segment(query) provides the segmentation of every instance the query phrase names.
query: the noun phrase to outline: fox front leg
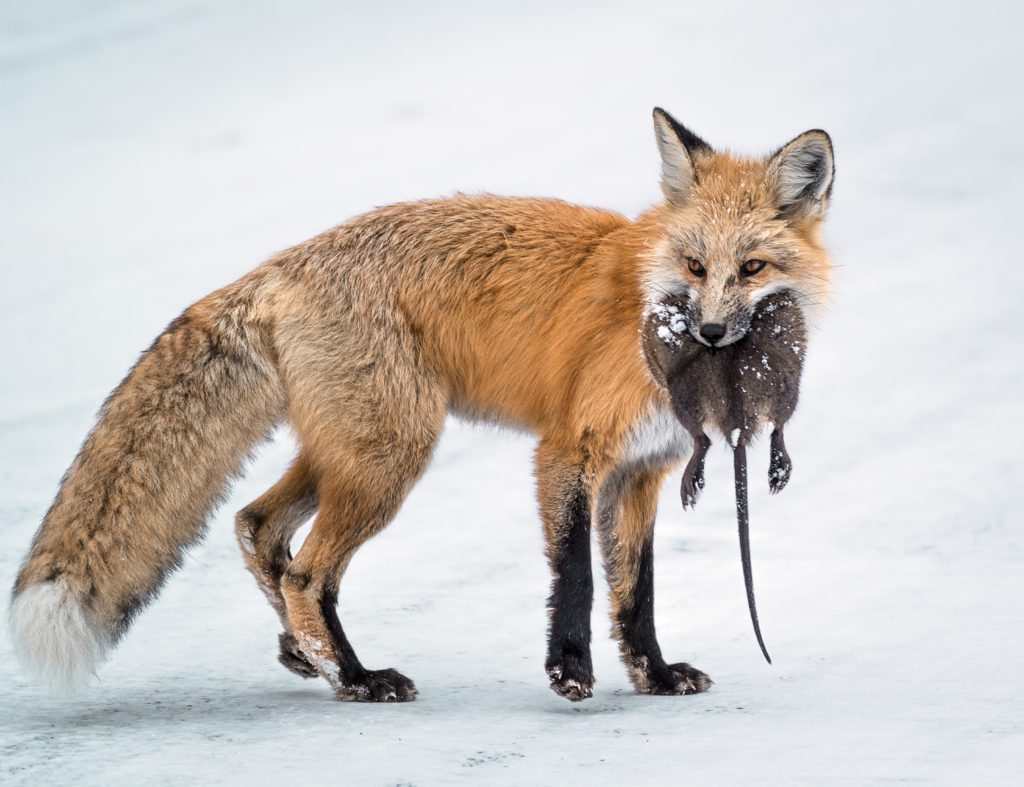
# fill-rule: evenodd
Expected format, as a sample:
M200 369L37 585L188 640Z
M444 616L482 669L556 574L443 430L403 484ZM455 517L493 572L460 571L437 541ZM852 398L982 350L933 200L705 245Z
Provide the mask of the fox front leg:
M654 622L653 533L658 495L665 472L657 469L626 469L615 470L602 486L599 508L599 529L612 606L612 633L619 643L621 656L635 689L640 693L662 695L692 694L705 691L713 683L706 674L684 662L667 664L657 641Z
M551 449L542 441L536 456L538 490L546 543L546 551L553 578L548 604L549 621L548 650L545 666L552 690L571 701L579 701L591 697L594 680L590 648L593 593L590 544L591 504L582 460Z

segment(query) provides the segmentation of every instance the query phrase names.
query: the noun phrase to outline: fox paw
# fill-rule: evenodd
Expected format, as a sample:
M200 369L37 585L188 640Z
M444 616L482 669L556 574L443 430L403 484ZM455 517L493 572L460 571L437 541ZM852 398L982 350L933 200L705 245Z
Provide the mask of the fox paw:
M547 665L547 673L549 677L551 689L557 694L571 701L576 702L592 697L594 680L591 661L589 657L585 658L574 656L563 655L560 661Z
M316 668L305 656L301 651L295 637L287 633L283 633L279 636L280 652L277 660L290 671L304 678L317 678L319 673Z
M338 686L335 690L337 698L344 701L367 702L406 702L414 700L418 692L412 680L393 669L367 670L357 680Z
M638 693L657 695L684 695L702 693L712 686L713 682L708 675L686 663L664 664L653 664L646 656L634 657L629 664L630 677Z

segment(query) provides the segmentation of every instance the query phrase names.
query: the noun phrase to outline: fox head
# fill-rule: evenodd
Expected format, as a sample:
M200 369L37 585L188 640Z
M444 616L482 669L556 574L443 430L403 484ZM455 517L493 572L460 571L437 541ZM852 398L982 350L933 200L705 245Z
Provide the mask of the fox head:
M709 346L727 346L747 334L755 307L766 295L783 289L793 291L808 318L828 294L830 263L820 235L832 188L834 168L831 138L822 130L807 131L765 158L744 158L716 150L661 109L654 109L654 124L661 161L661 180L665 201L652 211L652 241L644 281L645 297L652 306L668 298L686 297L689 307L685 325L695 340Z

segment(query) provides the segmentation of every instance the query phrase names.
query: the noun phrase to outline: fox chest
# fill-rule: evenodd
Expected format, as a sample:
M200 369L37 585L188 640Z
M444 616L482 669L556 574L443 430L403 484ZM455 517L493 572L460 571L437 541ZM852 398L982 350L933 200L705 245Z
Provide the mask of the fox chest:
M622 463L633 465L652 465L674 463L688 455L692 447L692 440L682 424L678 421L667 404L663 405L659 403L654 405L633 424L625 437L620 454Z

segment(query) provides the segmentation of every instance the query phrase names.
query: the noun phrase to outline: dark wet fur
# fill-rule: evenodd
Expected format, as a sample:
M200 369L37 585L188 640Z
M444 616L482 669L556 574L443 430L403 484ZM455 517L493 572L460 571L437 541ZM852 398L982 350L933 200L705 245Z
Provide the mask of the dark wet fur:
M644 348L653 369L670 392L673 411L694 440L694 450L684 472L681 491L684 508L694 505L704 484L704 460L711 442L704 430L705 425L733 439L737 514L744 575L749 608L757 640L767 661L771 661L762 639L754 599L748 529L746 446L765 426L772 425L769 485L773 494L782 490L788 481L793 467L784 444L783 429L796 407L806 343L806 325L795 296L784 291L767 296L756 307L748 335L729 346L713 349L698 342L680 323L690 324L693 305L685 298L667 300L650 316L644 331Z

